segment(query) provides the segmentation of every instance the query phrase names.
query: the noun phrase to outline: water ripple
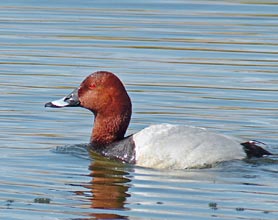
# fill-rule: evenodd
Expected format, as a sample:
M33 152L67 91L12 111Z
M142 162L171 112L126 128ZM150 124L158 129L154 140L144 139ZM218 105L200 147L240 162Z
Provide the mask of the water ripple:
M121 0L116 3L109 1L54 1L13 0L0 3L0 99L1 143L0 170L1 180L0 205L1 217L5 219L194 219L278 219L277 156L260 159L222 163L208 169L194 170L155 170L113 162L96 155L89 156L84 143L88 142L94 115L82 109L45 110L43 105L50 100L62 97L78 85L81 80L92 71L103 69L113 71L123 80L133 101L133 117L128 133L133 133L149 125L162 122L206 127L212 130L249 139L256 139L267 143L270 151L277 153L277 102L277 50L277 1L185 1L175 0L170 2L153 0L136 2Z

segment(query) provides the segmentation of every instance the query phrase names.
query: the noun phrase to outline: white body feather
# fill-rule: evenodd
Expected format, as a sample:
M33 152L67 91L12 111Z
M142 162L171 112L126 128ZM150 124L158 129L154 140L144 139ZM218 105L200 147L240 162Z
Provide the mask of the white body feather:
M246 155L239 139L216 133L210 132L203 128L188 126L182 126L166 124L159 124L148 127L133 135L133 139L135 143L136 159L136 164L140 166L155 168L183 169L187 168L202 167L218 162L236 159L243 159Z

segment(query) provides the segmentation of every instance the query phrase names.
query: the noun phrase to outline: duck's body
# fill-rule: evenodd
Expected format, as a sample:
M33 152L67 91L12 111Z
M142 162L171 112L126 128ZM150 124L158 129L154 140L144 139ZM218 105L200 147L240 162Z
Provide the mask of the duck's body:
M107 157L142 166L156 168L170 168L179 169L208 166L214 163L254 156L258 157L271 154L251 141L246 143L242 140L224 135L211 132L203 128L165 124L153 125L142 130L128 137L123 137L126 131L131 117L131 101L121 81L112 73L103 71L94 73L87 77L82 83L79 88L69 95L60 100L48 103L44 106L51 107L80 106L91 110L95 116L94 126L91 137L91 149Z
M203 128L187 126L182 126L167 124L161 124L148 127L135 134L133 138L135 143L137 143L136 148L136 161L138 165L149 167L164 168L172 168L181 169L193 167L203 167L217 162L238 159L243 159L246 155L240 142L241 141L234 138L211 132Z

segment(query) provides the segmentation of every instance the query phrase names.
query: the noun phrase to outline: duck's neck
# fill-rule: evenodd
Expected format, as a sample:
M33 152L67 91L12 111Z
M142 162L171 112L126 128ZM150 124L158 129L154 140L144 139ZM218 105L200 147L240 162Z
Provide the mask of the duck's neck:
M99 113L95 114L94 129L93 127L91 138L91 143L95 149L100 149L116 141L118 141L124 138L124 136L129 124L131 116L131 109L129 110L125 109L124 112L117 112L116 110L112 112L111 111L109 115Z

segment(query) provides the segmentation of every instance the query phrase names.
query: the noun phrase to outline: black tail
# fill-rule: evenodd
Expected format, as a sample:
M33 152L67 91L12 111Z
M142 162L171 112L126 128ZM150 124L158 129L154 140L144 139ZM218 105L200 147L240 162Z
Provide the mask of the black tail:
M242 146L247 155L247 158L258 157L256 158L263 157L265 155L274 155L260 146L258 145L261 144L265 145L266 144L256 141L249 141L247 142L241 143Z

